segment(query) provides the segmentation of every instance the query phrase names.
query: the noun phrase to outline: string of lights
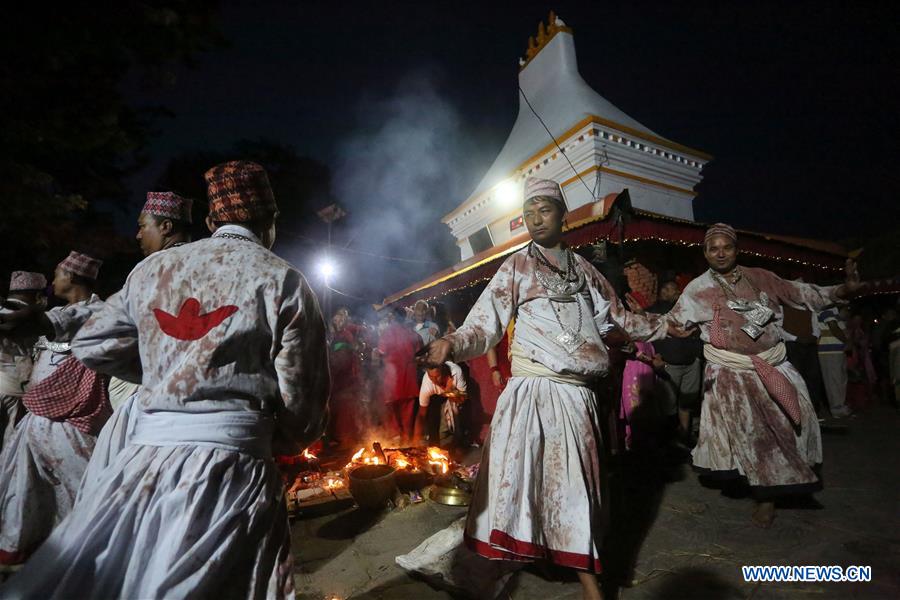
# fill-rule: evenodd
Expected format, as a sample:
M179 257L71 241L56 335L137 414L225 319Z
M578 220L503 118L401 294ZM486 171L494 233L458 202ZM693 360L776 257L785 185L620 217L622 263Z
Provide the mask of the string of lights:
M423 299L427 301L435 300L453 293L477 286L490 280L494 273L467 281L459 286L445 288L441 292L426 296L417 296L417 294L426 291L413 292L394 301L398 303L408 302L414 299ZM842 271L842 266L823 264L789 257L766 254L742 249L741 254L774 261L790 263L818 269L825 271ZM652 241L685 247L700 247L703 243L684 240L672 239L654 236L636 236L623 239L623 243L633 243L645 241ZM600 235L590 241L572 246L573 248L578 249L591 245L609 237L609 231L604 235ZM425 289L432 289L440 284L436 285ZM483 267L486 267L493 263L488 263ZM881 292L876 292L871 295L876 295Z

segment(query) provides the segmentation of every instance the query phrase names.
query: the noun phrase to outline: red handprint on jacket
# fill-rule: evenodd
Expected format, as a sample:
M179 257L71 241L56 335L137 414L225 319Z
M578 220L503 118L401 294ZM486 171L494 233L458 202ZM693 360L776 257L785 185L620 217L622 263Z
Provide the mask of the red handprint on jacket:
M189 298L183 303L176 317L160 309L152 309L162 331L166 334L176 339L190 341L200 339L239 309L235 305L226 305L204 314L200 314L201 305L198 299Z

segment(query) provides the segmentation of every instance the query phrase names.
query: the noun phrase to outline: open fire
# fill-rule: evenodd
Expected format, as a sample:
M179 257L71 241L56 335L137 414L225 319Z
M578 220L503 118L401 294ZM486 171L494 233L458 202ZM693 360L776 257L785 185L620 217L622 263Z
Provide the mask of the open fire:
M344 470L349 470L356 466L369 465L388 464L399 471L424 472L434 475L447 474L455 466L446 451L436 447L425 447L393 448L383 449L379 442L375 442L371 448L361 447L351 458Z
M395 469L398 485L401 491L408 491L421 497L419 490L437 480L453 477L459 466L451 460L448 452L437 447L383 448L379 442L375 442L370 446L360 447L342 468L319 458L314 451L308 449L295 456L280 457L281 467L291 470L291 474L286 476L288 505L290 510L296 510L300 507L349 497L349 472L358 467L368 465L389 465Z

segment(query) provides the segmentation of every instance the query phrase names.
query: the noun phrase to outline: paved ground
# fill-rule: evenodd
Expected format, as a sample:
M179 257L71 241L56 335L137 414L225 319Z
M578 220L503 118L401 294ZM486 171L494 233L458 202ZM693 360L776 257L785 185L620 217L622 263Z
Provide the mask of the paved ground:
M629 461L613 478L611 533L606 543L607 598L641 599L900 598L900 487L897 482L900 453L900 412L881 406L850 422L850 431L825 433L825 490L816 495L815 502L782 507L771 530L761 530L750 525L751 500L732 498L700 485L688 468L650 459ZM396 511L369 515L350 506L336 513L294 521L293 532L298 598L303 600L347 598L397 600L453 598L450 594L411 577L394 564L394 559L464 514L464 510L427 502ZM747 584L741 577L740 565L871 565L872 583ZM529 570L515 575L506 597L518 600L580 599L579 585L562 574Z

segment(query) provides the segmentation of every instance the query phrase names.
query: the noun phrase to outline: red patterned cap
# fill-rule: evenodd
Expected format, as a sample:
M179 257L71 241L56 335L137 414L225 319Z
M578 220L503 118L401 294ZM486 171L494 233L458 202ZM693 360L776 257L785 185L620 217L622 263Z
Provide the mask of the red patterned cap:
M526 202L531 199L539 197L548 199L556 203L565 211L567 208L559 184L552 180L529 177L525 181L524 196Z
M160 217L179 220L189 223L192 223L191 212L193 200L189 198L184 198L173 192L169 191L163 192L148 192L146 202L141 212Z
M278 210L267 175L262 166L248 161L230 161L211 168L204 175L206 181L209 201L209 215L213 221L239 223L251 221L269 216Z
M736 242L737 238L734 228L727 224L721 223L716 223L709 227L705 233L704 242L705 244L712 237L718 235L726 237Z
M36 291L45 289L48 285L45 276L40 273L21 271L14 271L11 276L9 288L9 292L20 291Z
M69 272L96 281L102 261L87 255L72 251L66 259L59 263L58 267Z

